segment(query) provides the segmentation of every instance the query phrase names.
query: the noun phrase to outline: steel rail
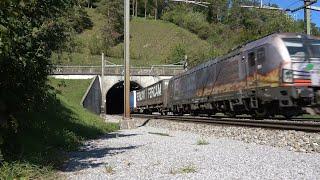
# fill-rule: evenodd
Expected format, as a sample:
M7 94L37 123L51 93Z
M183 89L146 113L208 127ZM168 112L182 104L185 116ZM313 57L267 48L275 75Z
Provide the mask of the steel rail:
M226 118L204 117L199 117L177 116L171 116L151 115L133 114L132 117L138 118L161 119L176 121L191 122L210 124L214 124L238 126L245 126L263 128L279 129L290 130L294 130L312 132L320 132L320 122L316 122L311 119L310 120L312 121L308 121L305 119L304 121L284 120L273 120L269 119L263 120L243 119L233 118Z

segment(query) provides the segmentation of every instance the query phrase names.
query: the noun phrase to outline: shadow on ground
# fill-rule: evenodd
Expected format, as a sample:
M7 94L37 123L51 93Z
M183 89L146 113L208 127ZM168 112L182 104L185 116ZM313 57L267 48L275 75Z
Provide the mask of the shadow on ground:
M70 153L69 156L69 161L64 167L62 171L65 172L73 172L89 168L93 168L105 165L107 163L100 159L108 156L112 156L126 152L130 150L135 149L140 147L142 146L136 146L114 147L107 147L107 143L105 147L95 147L98 145L91 142L86 145L79 151ZM107 134L101 138L100 138L95 141L102 141L106 139L114 138L118 138L134 136L139 135L137 134L130 134L114 133L110 133L112 134Z

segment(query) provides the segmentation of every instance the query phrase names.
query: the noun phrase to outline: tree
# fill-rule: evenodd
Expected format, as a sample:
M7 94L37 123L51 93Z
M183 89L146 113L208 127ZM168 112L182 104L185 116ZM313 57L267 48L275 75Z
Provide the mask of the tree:
M144 16L146 19L147 15L147 0L144 0Z
M226 0L210 0L206 2L209 2L210 4L207 10L207 19L209 22L213 22L217 23L220 22L225 19L228 15L228 1Z
M105 41L105 45L106 49L117 44L118 43L123 40L123 25L124 27L123 20L123 11L124 5L122 0L117 0L111 1L107 0L103 0L100 5L99 10L105 17L106 20L104 25L102 29L102 33Z
M0 3L0 119L4 120L5 125L0 127L0 136L4 137L6 143L8 142L7 137L11 134L19 132L20 125L25 120L21 118L17 118L17 114L24 112L37 111L41 111L42 108L46 108L46 103L47 97L51 94L47 91L50 87L46 84L47 76L51 71L51 64L49 60L52 51L58 49L64 44L73 28L68 18L69 12L77 2L72 0L68 1L62 0L49 1L43 0L24 1L22 0L1 0Z
M155 0L155 13L154 14L155 20L157 20L158 14L158 0Z

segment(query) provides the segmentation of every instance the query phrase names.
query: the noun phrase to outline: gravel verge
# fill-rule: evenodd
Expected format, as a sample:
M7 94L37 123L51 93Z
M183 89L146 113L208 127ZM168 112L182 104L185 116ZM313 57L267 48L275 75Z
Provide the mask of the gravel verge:
M299 152L314 153L320 153L320 133L310 133L301 131L287 130L279 130L262 128L258 128L238 126L214 125L197 123L187 122L181 122L159 119L149 119L145 125L145 126L152 127L158 127L173 130L186 131L196 133L206 137L225 138L242 141L248 143L253 143L263 145L268 145L268 146L285 148L287 150ZM135 118L137 125L140 125L146 121L146 119Z
M217 138L213 136L205 136L192 132L172 130L172 128L159 128L145 126L131 130L124 130L109 134L96 140L92 140L85 143L81 150L77 152L70 153L70 160L65 166L63 174L66 179L320 179L320 154L316 153L300 153L286 150L285 148L278 148L233 140L229 138ZM147 125L155 125L159 126L159 122L155 121L150 121Z

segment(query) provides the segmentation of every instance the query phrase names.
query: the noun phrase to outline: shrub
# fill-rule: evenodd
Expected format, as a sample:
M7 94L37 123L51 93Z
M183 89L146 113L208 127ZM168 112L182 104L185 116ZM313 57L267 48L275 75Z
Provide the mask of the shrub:
M203 39L207 39L209 34L209 24L206 19L206 17L203 13L194 11L186 8L183 6L176 6L171 10L165 12L162 18L167 21L171 22L192 32L198 35L199 37Z

